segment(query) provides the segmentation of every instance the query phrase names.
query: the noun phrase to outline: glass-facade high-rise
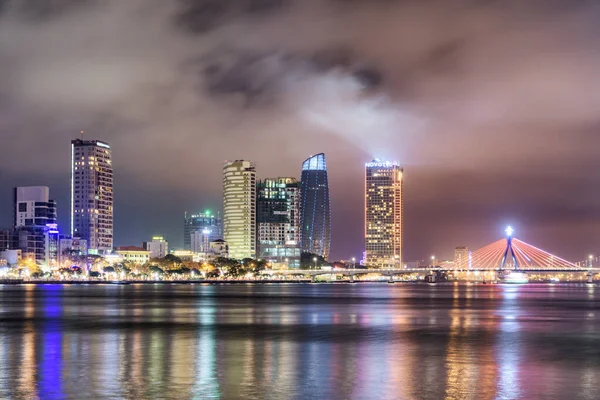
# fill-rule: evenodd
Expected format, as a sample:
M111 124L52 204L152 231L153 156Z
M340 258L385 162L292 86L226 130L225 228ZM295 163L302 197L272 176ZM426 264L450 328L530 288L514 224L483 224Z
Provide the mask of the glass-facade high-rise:
M277 178L273 179L266 179L257 183L257 248L258 258L268 262L293 268L300 267L300 213L299 182L294 178Z
M301 231L302 251L319 255L326 259L329 258L331 237L331 223L329 189L325 155L322 152L309 158L303 162L301 180Z
M206 212L197 214L184 214L184 250L200 251L197 249L192 249L192 235L198 234L207 236L208 242L223 238L223 233L221 217L218 211L216 215L208 210ZM202 250L207 252L207 249Z
M395 162L375 160L365 165L365 240L366 260L367 266L388 267L400 267L402 262L403 242L403 169Z

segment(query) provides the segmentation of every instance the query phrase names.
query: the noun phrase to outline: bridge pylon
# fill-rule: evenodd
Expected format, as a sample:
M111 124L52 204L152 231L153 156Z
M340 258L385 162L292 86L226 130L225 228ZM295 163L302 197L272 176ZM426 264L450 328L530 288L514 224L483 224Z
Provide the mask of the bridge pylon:
M507 235L507 244L503 256L500 269L503 271L505 268L507 257L509 256L513 259L514 270L519 270L519 264L512 245L512 235L514 231L511 226L508 226L505 231Z

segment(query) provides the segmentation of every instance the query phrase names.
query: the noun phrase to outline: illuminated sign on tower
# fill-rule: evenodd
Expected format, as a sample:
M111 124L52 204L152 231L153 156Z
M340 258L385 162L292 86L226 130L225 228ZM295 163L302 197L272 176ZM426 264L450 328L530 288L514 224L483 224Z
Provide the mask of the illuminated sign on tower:
M403 171L397 162L376 160L365 164L365 239L366 261L368 266L389 267L399 267L402 263L403 241Z

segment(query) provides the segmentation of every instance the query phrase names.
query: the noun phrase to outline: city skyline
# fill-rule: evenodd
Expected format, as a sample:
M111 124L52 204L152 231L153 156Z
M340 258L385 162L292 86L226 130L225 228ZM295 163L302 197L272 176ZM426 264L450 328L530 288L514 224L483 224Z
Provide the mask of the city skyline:
M0 0L0 352L0 399L111 398L318 399L600 399L600 363L600 227L600 0Z
M364 164L367 171L378 166L388 168L396 168L400 172L401 198L402 196L401 206L402 222L404 219L403 213L404 209L404 190L402 187L404 186L403 169L398 162L381 161L377 158L372 161ZM232 162L225 162L224 171L229 166L236 165L236 168L241 166L242 170L251 171L252 180L256 183L260 183L261 179L265 179L269 180L271 178L264 178L256 169L256 163L252 161L237 160ZM445 248L440 252L440 248L434 248L436 254L442 254L442 256L436 256L436 260L452 260L456 258L456 248ZM313 162L314 166L320 165L319 162L322 163L322 167L325 171L325 162L323 153L319 153L310 157L303 162L303 170L304 172L312 160L316 160ZM200 216L204 217L209 216L212 218L220 218L221 211L217 206L216 216L213 211L207 210L203 213L198 213L198 215L194 215L193 213L187 214L187 211L183 213L186 218L191 217L196 217ZM158 230L153 233L145 232L144 237L140 240L134 239L133 241L125 242L124 243L141 243L146 242L149 238L158 234L162 235L164 230L160 231ZM412 258L408 257L402 257L402 263L420 260L426 260L430 257L426 254L422 254L421 256ZM95 147L98 142L103 144L102 149L106 148L111 149L108 144L100 140L91 140L84 142ZM180 246L176 239L170 243L177 243L171 248L181 248L186 249L185 238L184 234L181 239L183 246ZM344 259L348 260L352 258L359 258L352 254L347 257L340 257L336 258L330 257L330 261ZM586 253L577 255L571 259L576 260L580 258L583 258ZM117 243L114 247L115 249L118 247L123 246L123 243ZM256 208L257 196L252 196ZM403 237L404 228L401 228L402 232L401 237L402 237L401 242L405 241ZM365 237L363 233L363 251L365 248ZM256 192L258 187L254 184L252 191ZM291 177L289 178L277 178L280 179L295 180L295 178ZM187 222L184 225L184 231L188 231ZM363 215L366 211L365 204L363 202ZM71 142L73 143L82 141L79 139L75 139ZM491 230L486 233L491 236L494 234ZM256 226L254 229L250 229L251 232L257 232ZM61 233L65 231L59 223ZM15 210L13 210L13 219L16 217ZM320 161L316 159L320 157L324 158ZM13 193L15 193L17 188L13 188ZM165 235L167 240L169 240L169 236ZM360 253L361 251L357 249L356 253ZM254 241L255 244L258 245L258 241ZM54 207L56 207L56 202L54 201ZM171 237L175 237L178 235L174 235ZM403 246L401 243L401 247L403 250ZM109 166L112 166L109 161ZM220 201L223 202L223 197ZM60 218L57 219L60 223ZM402 249L399 253L402 254ZM255 249L251 251L258 251ZM213 239L217 238L216 235ZM87 243L87 239L83 238L86 241ZM110 152L109 154L109 160L110 158ZM218 232L221 229L217 229ZM74 170L71 171L73 174ZM112 168L110 172L112 173ZM15 204L13 204L14 209Z
M405 258L414 259L433 253L450 259L455 246L464 244L474 249L495 239L505 225L514 224L523 236L573 260L597 249L600 187L597 128L600 102L596 101L598 55L598 10L592 2L554 1L460 2L339 2L331 0L274 2L251 12L227 1L215 15L192 12L190 2L165 2L133 0L97 6L96 2L57 1L40 8L33 2L0 10L0 56L12 61L1 66L0 133L5 142L0 160L0 208L9 209L11 187L44 184L56 194L61 227L67 227L69 181L65 174L69 154L63 145L84 129L84 136L110 142L116 169L115 244L137 243L157 233L176 243L182 243L181 216L185 210L196 212L220 208L221 177L218 170L224 159L255 159L260 174L298 177L297 164L311 154L326 152L330 169L332 216L332 258L360 257L363 237L362 201L362 164L374 158L398 160L406 172ZM10 226L10 215L0 215L0 225ZM239 41L239 32L252 32Z

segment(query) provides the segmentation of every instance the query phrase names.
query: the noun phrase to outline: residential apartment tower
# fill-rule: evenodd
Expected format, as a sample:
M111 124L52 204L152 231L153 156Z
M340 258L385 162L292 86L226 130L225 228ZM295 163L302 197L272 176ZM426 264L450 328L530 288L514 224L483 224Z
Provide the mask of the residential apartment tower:
M103 253L113 251L113 172L110 147L107 143L97 140L90 140L76 139L71 141L72 161L71 196L71 236L78 237L87 241L90 253L98 252Z

